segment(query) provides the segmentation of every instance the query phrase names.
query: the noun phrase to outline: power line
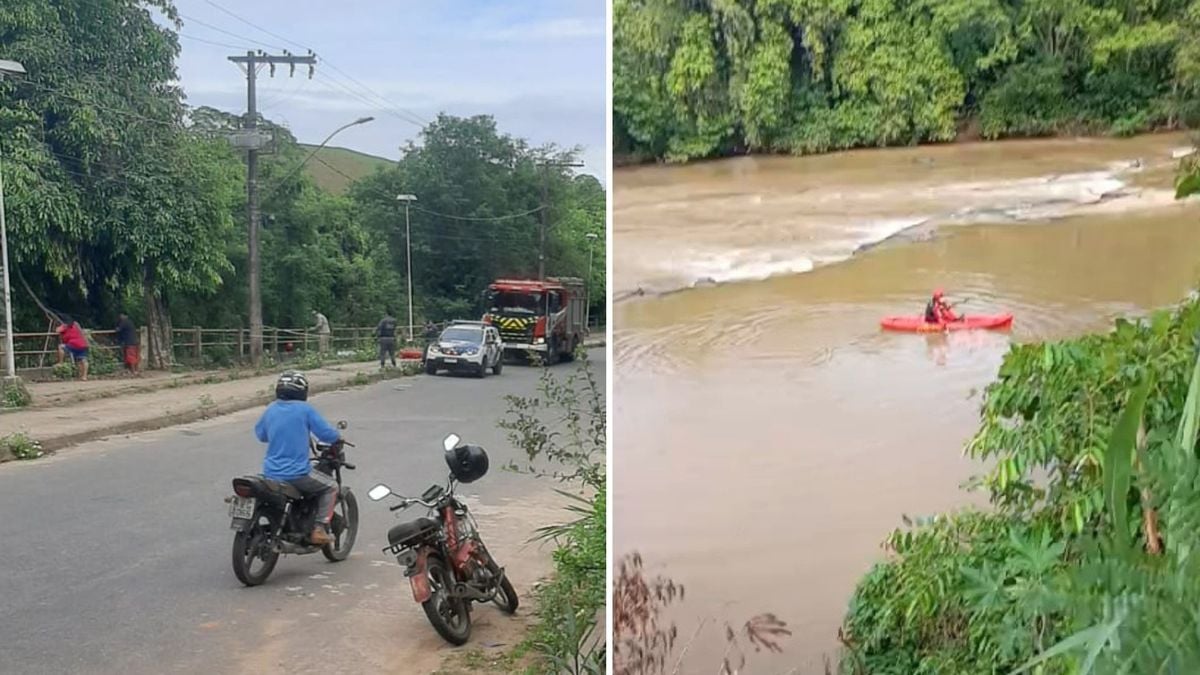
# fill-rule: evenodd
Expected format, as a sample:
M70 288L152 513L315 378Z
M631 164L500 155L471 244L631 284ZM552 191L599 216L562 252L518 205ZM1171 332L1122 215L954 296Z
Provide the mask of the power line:
M177 35L183 38L195 41L225 48L242 50L247 48L243 45L235 45L211 40L178 32Z
M280 47L229 31L214 25L192 17L180 13L179 16L187 21L210 29L234 38L262 46L272 50L285 51Z
M418 127L426 126L420 119L413 116L406 116L393 109L380 106L378 102L372 100L360 92L355 90L348 85L326 74L322 73L320 77L324 81L335 86L366 105L372 110L382 112ZM326 62L322 59L322 65L331 65Z
M348 80L375 97L377 101L369 103L377 110L388 112L401 119L422 127L428 125L429 121L412 111L404 108L383 96L344 71L327 58L321 57L322 63ZM311 47L291 40L245 18L211 0L205 0L206 3L242 23L263 33L303 50L314 52L318 51ZM381 107L380 102L386 104ZM403 115L396 111L404 112Z
M240 16L211 0L205 0L206 3L237 20L270 36L274 38L290 44L300 49L309 50L310 48L290 40L256 24Z

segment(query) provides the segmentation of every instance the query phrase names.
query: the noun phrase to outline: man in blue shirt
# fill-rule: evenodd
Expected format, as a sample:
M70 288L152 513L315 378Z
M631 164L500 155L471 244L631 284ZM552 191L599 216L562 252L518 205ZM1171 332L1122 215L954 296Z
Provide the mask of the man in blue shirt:
M269 405L255 426L255 433L259 441L268 444L262 474L270 479L289 483L306 496L319 495L317 517L310 540L315 546L324 546L334 541L328 532L337 496L337 483L332 477L313 468L309 462L310 436L315 436L320 442L332 444L341 440L341 435L306 401L309 387L306 377L301 372L287 371L280 376L276 386L276 400Z

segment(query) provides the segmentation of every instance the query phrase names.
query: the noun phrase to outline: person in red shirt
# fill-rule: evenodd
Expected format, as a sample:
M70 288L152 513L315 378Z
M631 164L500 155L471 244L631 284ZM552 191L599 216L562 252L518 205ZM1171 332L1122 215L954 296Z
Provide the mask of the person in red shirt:
M946 300L941 288L934 291L931 301L927 305L925 312L925 321L928 323L948 323L960 320L961 317L955 314L950 305Z
M61 341L58 354L58 363L62 363L65 358L69 355L74 363L79 364L80 381L87 381L88 365L88 343L79 324L67 316L61 317L62 322L56 329Z

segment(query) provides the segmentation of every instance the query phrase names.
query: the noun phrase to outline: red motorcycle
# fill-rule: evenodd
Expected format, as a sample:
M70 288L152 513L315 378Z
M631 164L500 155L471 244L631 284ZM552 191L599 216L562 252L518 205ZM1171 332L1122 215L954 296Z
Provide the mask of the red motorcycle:
M488 470L488 457L482 446L460 445L460 438L452 433L444 440L445 459L451 471L446 486L433 485L417 499L395 494L387 485L378 484L367 493L374 502L392 495L400 501L388 509L395 512L417 504L429 509L429 515L394 526L388 532L389 546L383 551L395 556L409 578L415 600L421 604L428 619L439 634L451 644L462 645L469 640L471 629L471 608L473 603L495 603L504 613L513 614L519 607L518 597L504 570L489 553L478 533L475 522L466 505L454 492L459 483L468 484L482 478Z

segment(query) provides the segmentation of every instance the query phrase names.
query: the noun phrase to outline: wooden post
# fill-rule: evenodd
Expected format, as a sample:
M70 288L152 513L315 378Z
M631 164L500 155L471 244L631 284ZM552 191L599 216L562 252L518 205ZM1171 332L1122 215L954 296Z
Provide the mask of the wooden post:
M237 329L237 339L236 339L238 351L238 360L240 361L245 358L244 330L240 325Z
M198 363L202 361L202 329L198 326L194 326L194 345L195 357Z
M272 342L273 346L273 352L277 357L279 350L279 328L272 328L273 338Z

